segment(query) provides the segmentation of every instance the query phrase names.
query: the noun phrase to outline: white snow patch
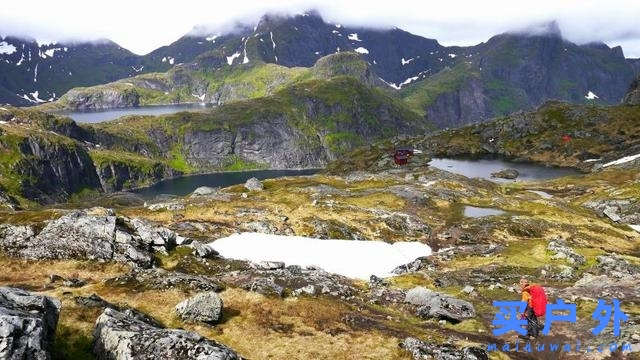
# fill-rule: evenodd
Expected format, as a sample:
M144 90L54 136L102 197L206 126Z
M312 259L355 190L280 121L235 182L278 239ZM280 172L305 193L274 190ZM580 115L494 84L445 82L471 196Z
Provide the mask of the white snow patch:
M54 57L56 51L63 51L63 48L52 48L45 51L44 50L44 54L49 57Z
M634 160L638 158L640 158L640 154L636 154L636 155L627 156L611 162L604 164L603 167L609 167L607 166L617 165L629 162Z
M601 159L599 158L595 158L593 159L589 159L582 161L586 163L600 161Z
M17 49L16 48L14 45L10 44L5 41L1 41L3 42L0 42L0 54L5 54L9 55L15 53Z
M596 94L591 91L589 91L585 97L587 99L592 100L600 98L596 95Z
M401 88L404 85L406 85L418 79L419 77L417 76L413 76L415 77L411 77L407 79L403 82L400 85Z
M234 60L241 55L240 52L237 52L230 56L228 56L226 57L228 65L232 65Z
M343 26L340 24L335 24L333 25L337 28L341 28Z
M214 43L215 43L216 39L220 36L218 35L214 35L206 37L206 40L211 42Z
M627 224L632 228L632 229L638 232L640 232L640 225Z
M243 64L249 63L250 60L249 59L247 55L247 51L246 46L248 40L245 40L244 44L243 57Z
M20 66L23 62L25 58L24 57L24 53L25 52L21 53L21 57L19 61L16 64L16 66Z
M32 81L37 82L38 65L39 64L36 64L34 70L34 80Z
M361 54L369 54L369 52L366 48L362 47L359 47L354 50L354 51Z
M46 101L39 98L39 90L38 92L37 90L32 93L30 93L30 94L36 102L40 103L42 102L46 102Z
M348 39L354 41L358 41L360 42L363 41L358 38L358 34L356 33L351 33L353 34L348 34Z
M332 30L332 33L335 34L340 35L341 36L340 32L336 30Z
M136 66L131 66L134 71L137 72L141 72L144 68L144 66L142 65L138 68L134 67Z
M318 55L321 53L318 51L317 51L313 54Z
M411 58L407 60L404 59L406 58L402 58L401 61L401 63L403 66L410 63L410 62L414 60L414 58Z
M450 56L448 57L454 58L458 55L451 53L447 55Z
M161 61L164 62L168 61L167 60L166 56L165 58L164 56Z
M206 94L199 95L193 94L191 95L199 99L201 102L204 101Z
M384 277L392 276L391 271L397 267L410 262L419 257L431 255L431 249L428 245L417 242L398 242L391 244L380 241L334 240L255 233L239 233L220 239L208 244L226 258L242 259L255 262L266 261L284 261L287 265L312 266L317 266L329 272L353 278L368 280L373 275Z

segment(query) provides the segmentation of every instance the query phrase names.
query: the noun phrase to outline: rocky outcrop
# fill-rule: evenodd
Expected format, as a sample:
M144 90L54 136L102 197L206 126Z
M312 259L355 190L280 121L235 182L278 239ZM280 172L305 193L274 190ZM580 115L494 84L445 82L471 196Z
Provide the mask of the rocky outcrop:
M441 345L425 342L415 338L409 337L404 339L402 343L399 344L401 348L409 352L414 360L424 360L428 359L443 360L489 360L487 353L482 349L478 347L467 347L459 349L450 344L443 344Z
M223 285L215 278L201 275L195 275L172 271L167 271L160 268L154 268L152 269L135 269L127 274L108 279L107 278L106 283L112 286L122 286L132 288L150 290L159 290L176 288L188 291L219 291L223 289Z
M416 287L406 292L405 302L418 306L416 314L423 318L434 318L447 320L456 323L476 316L475 310L472 304L464 300L458 299L448 295L440 293L421 287Z
M165 228L155 226L142 220L116 216L112 209L92 208L84 210L75 210L55 220L50 221L37 235L33 227L4 225L0 229L0 249L11 255L31 259L81 259L103 261L113 261L126 263L139 267L147 268L153 266L153 252L158 251L169 251L175 247L178 235L174 232Z
M160 181L164 179L182 175L182 172L175 170L161 162L155 162L150 164L149 168L142 168L130 163L126 161L105 161L95 165L97 174L103 191L109 193L143 186L147 186Z
M223 300L214 292L207 292L198 294L179 303L175 308L176 313L184 320L187 321L202 322L210 324L218 323L222 319Z
M155 324L133 316L129 309L121 312L107 307L98 318L95 325L93 351L98 360L150 360L159 358L181 360L201 359L220 360L237 360L242 358L233 350L221 344L203 337L197 333L183 330L162 328Z
M91 110L111 108L136 107L140 104L140 95L134 89L127 89L120 91L114 89L110 89L106 87L97 87L89 90L84 88L72 89L65 94L62 99L70 109L85 110Z
M629 105L640 105L640 76L633 81L633 82L630 87L628 92L625 95L622 101L624 104Z
M497 178L508 179L515 179L519 176L519 172L515 169L504 169L493 173L491 173L491 177Z
M45 296L33 294L20 289L1 287L0 292L0 358L14 360L24 359L43 360L51 359L49 353L57 324L61 304L58 300Z

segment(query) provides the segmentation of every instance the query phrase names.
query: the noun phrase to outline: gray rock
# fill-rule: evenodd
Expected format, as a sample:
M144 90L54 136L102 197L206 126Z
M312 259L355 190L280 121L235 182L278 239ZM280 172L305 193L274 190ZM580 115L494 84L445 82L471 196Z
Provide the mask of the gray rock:
M219 188L210 187L206 186L201 186L194 190L192 194L191 195L192 199L194 197L206 196L215 194L218 192Z
M158 268L152 269L135 269L127 274L105 280L107 284L113 286L123 286L146 289L165 289L178 288L184 290L215 291L219 291L224 288L217 279L208 276L187 274L173 271L168 271Z
M439 293L422 287L415 287L407 292L405 298L405 302L418 306L417 315L424 318L431 318L442 319L454 322L459 322L463 320L472 318L476 316L475 310L472 304L464 300L458 299L448 295Z
M203 244L198 241L190 241L192 242L186 246L193 249L193 253L197 256L203 258L209 259L218 257L220 255L217 251L207 244Z
M262 191L264 188L263 184L257 178L253 177L249 179L248 179L245 184L244 186L247 190L252 191Z
M259 221L255 221L247 223L243 225L246 231L253 232L268 234L274 234L278 232L278 229L268 221L260 220Z
M566 259L572 264L576 266L584 264L585 260L584 256L577 253L573 250L567 246L566 241L558 237L557 239L550 241L548 245L547 249L555 254L551 257L554 259Z
M251 281L245 284L241 287L246 290L256 292L268 296L275 296L284 297L284 288L276 283L272 278L260 277L251 280Z
M630 276L634 276L640 274L640 266L630 264L627 260L616 254L611 254L607 255L601 255L596 258L597 262L597 268L600 273L608 275L612 277L619 278Z
M166 252L173 249L179 236L174 232L165 228L155 226L143 220L117 217L112 210L99 207L88 209L72 211L55 220L49 221L43 229L36 236L32 227L6 225L0 226L0 249L11 255L35 260L48 259L81 259L101 261L113 261L127 263L137 267L149 268L154 264L153 251L160 251Z
M93 351L98 360L143 360L162 359L185 360L197 359L208 360L233 360L242 359L233 350L221 344L205 338L194 332L175 329L166 329L159 327L155 324L131 316L130 311L118 311L107 307L98 318L95 325Z
M183 320L201 322L212 324L218 323L222 317L223 301L215 292L204 292L196 295L179 303L175 308L176 312Z
M57 300L50 297L33 294L20 289L1 287L0 292L0 359L17 360L27 359L42 360L50 359L49 353L57 324L61 303Z
M517 170L513 169L504 169L497 172L491 173L491 177L497 178L510 179L515 179L519 176L519 172Z
M261 270L271 270L284 269L285 265L285 263L284 262L274 261L260 261L262 262L253 263L250 265L254 268Z
M429 359L442 360L488 360L488 355L483 349L476 347L466 347L461 350L450 344L442 344L440 345L428 343L412 337L406 337L401 344L400 342L400 347L411 353L414 360L425 360Z

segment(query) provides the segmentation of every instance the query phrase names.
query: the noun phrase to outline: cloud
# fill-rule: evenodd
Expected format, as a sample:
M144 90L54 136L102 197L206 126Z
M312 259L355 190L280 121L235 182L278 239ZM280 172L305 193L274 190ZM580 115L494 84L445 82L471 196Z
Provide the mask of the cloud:
M137 53L141 54L170 43L193 29L195 25L204 25L208 29L227 30L237 22L255 23L264 12L298 13L314 7L328 20L349 25L384 28L396 26L419 35L436 39L446 45L472 45L486 40L492 35L556 19L566 39L579 43L602 41L612 46L622 44L627 56L640 57L640 32L637 25L640 14L640 2L633 0L610 0L606 2L591 0L540 0L533 2L497 0L473 1L434 1L420 0L391 1L359 0L343 1L295 0L221 1L184 0L177 2L163 2L119 0L92 2L75 0L59 1L33 0L28 2L6 1L0 13L0 33L28 36L46 40L62 40L69 39L84 40L108 38Z

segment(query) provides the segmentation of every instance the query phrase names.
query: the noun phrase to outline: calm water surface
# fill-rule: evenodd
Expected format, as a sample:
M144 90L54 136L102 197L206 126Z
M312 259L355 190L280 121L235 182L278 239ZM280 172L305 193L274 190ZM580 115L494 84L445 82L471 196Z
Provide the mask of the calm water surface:
M539 164L523 162L515 162L498 159L463 159L435 158L428 164L437 168L472 178L477 177L500 182L510 182L515 180L492 178L490 174L507 168L517 169L519 175L516 181L529 181L559 178L560 177L581 174L577 171L569 168L551 167L544 166Z
M244 183L250 178L255 177L261 180L287 176L313 175L319 171L318 169L306 169L302 170L262 170L235 172L227 172L185 176L162 181L150 187L139 189L133 192L146 199L152 199L160 195L167 195L184 196L190 194L197 188L202 186L215 187L225 187Z
M137 107L96 110L63 111L58 113L59 114L71 117L75 121L81 123L97 123L116 119L123 116L132 115L160 115L174 113L184 111L195 111L209 108L210 106L198 103L192 104L158 105Z

